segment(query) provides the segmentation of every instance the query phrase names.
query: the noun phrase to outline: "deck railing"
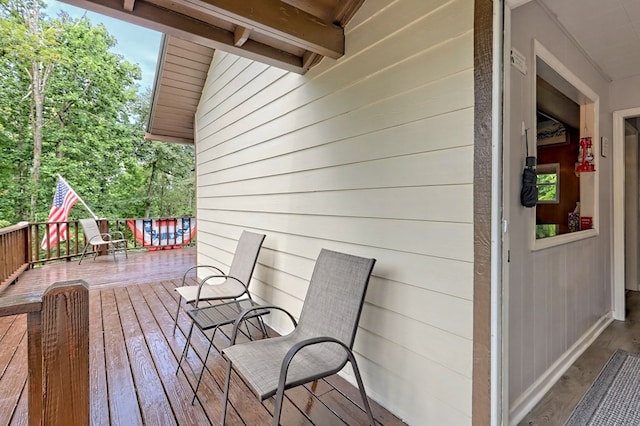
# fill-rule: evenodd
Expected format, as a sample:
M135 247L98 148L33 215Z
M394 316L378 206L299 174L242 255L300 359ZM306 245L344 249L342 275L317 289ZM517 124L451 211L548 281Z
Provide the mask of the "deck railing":
M29 248L29 223L23 222L6 228L0 229L0 287L9 282L13 282L22 272L28 268L30 263Z
M0 286L14 281L26 268L52 261L71 260L81 255L85 245L85 236L78 221L67 221L63 222L26 222L0 229ZM99 219L98 223L101 231L107 233L121 232L126 240L128 250L154 250L175 248L195 243L196 222L194 217L172 217L164 218ZM60 236L65 226L67 230L67 240L61 241ZM42 245L43 239L49 240L50 235L55 235L51 244Z
M88 425L90 420L89 397L90 390L89 377L89 318L88 285L83 281L69 281L52 284L43 294L25 294L0 298L0 317L27 314L27 332L29 385L28 400L28 422L29 426L50 425Z

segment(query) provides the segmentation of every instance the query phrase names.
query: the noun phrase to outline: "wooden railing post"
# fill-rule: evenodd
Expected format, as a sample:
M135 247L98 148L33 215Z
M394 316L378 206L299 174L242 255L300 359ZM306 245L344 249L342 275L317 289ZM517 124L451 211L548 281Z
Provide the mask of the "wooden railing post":
M29 426L38 426L43 424L43 415L42 411L43 401L43 377L42 372L43 368L42 357L42 321L41 310L27 313L28 347L28 373L29 383L28 406L28 412Z
M89 317L88 286L83 280L54 283L42 295L41 310L28 312L29 414L29 426L52 425L89 425Z
M109 221L105 219L101 219L97 221L101 233L109 233ZM105 245L100 245L97 249L99 253L99 256L106 255L108 255L108 247Z

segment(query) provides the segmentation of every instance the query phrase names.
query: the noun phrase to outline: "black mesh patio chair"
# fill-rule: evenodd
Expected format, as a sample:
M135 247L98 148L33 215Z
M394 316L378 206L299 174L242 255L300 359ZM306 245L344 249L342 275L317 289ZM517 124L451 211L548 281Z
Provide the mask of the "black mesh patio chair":
M299 320L293 331L285 336L247 342L230 346L222 351L228 362L222 412L222 424L225 424L231 374L233 369L261 401L276 395L273 419L273 425L279 425L285 390L337 373L345 366L347 361L351 363L370 424L375 425L372 413L352 349L366 291L375 260L322 249L315 265ZM235 322L231 339L233 343L244 317L257 309L283 310L293 321L291 314L276 306L261 306L246 309Z
M249 285L265 235L243 231L238 241L235 253L228 274L224 273L221 269L211 265L198 265L188 269L183 275L182 286L174 288L180 296L176 312L173 331L175 333L181 305L180 301L184 299L185 303L192 305L197 309L199 301L234 300L246 295L250 300ZM196 273L196 283L197 281L197 272L200 268L212 272L195 285L186 285L189 274Z
M91 218L78 220L82 227L85 237L85 245L78 264L80 265L87 252L90 247L95 250L94 261L99 252L95 249L101 246L106 246L107 250L112 253L115 261L116 259L115 252L124 252L127 259L128 259L127 248L127 241L121 231L115 231L112 233L101 233L96 220Z

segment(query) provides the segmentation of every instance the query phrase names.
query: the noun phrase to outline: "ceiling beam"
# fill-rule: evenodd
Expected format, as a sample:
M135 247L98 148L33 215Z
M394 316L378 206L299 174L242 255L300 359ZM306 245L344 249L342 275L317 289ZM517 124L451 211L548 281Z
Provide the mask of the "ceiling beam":
M248 39L251 33L251 29L245 27L237 26L234 32L234 45L238 47L242 47Z
M271 37L313 52L336 59L344 55L345 38L343 28L327 22L289 4L279 0L171 0L172 3L181 3L204 9L215 16L226 21L242 26L267 35Z
M123 9L128 12L132 12L134 8L135 0L124 0Z
M193 145L194 141L193 139L176 137L175 136L161 135L153 134L149 133L145 133L144 139L147 140L163 142L178 143L178 144Z
M309 70L310 69L312 65L314 65L317 60L320 59L318 54L311 52L306 52L303 56L303 58L302 65L305 70Z
M242 47L235 47L234 33L158 6L141 0L136 1L135 7L131 13L124 10L122 0L60 0L66 3L118 19L181 38L205 46L239 55L287 70L302 74L306 71L302 66L302 58L250 39L246 41Z
M344 23L349 22L360 8L365 0L355 0L351 1L339 2L335 9L333 14L335 18L336 22L340 22L344 27Z

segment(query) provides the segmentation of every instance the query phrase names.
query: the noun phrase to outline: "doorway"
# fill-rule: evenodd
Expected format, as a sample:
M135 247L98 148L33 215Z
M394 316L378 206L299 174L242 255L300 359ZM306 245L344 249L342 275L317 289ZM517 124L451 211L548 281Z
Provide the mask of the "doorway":
M624 143L625 147L625 233L625 289L632 291L639 291L640 269L640 265L638 257L640 252L640 243L639 234L640 226L639 195L640 151L638 145L638 129L637 118L625 118L625 125Z
M630 287L638 288L640 270L638 268L638 252L633 253L634 249L638 250L638 237L640 233L640 222L631 220L632 226L628 228L627 217L635 210L637 217L638 195L638 174L626 168L627 156L633 158L633 153L627 153L627 135L632 141L634 132L628 127L632 122L637 124L637 120L630 120L640 116L640 108L633 108L614 112L613 117L613 268L613 319L620 320L625 320L625 294L628 279ZM626 235L627 230L631 231L629 248L625 246ZM628 265L630 273L628 277L625 272ZM636 139L635 150L638 150L636 132ZM632 182L627 189L626 181ZM636 230L632 229L635 221ZM635 233L636 242L632 241ZM606 140L602 143L606 147ZM636 190L632 189L635 183ZM626 252L630 247L630 253Z

